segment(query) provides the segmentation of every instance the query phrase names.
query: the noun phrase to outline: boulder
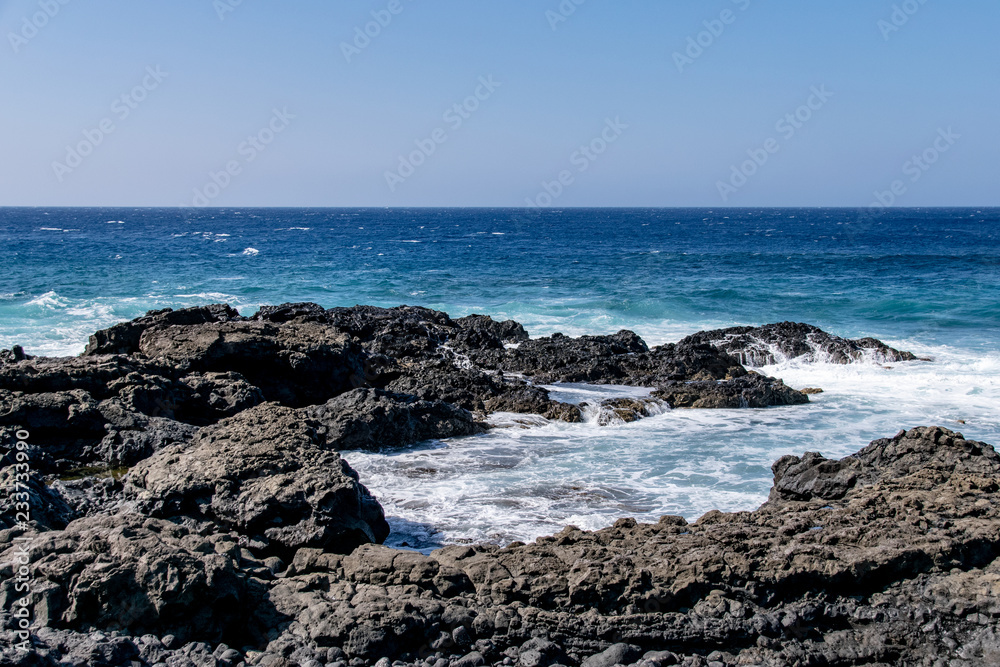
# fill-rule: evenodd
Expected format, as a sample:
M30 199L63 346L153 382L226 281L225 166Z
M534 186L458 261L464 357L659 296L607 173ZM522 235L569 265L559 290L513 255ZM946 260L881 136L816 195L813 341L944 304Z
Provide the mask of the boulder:
M716 381L667 382L662 384L653 392L652 396L664 401L673 408L710 408L715 409L758 408L804 404L809 402L808 396L787 386L780 380L753 373L728 380Z
M547 418L573 422L582 421L581 413L577 406L552 400L545 388L532 385L519 378L506 377L500 372L492 373L469 367L457 367L451 360L434 360L407 367L396 366L394 373L383 373L382 377L392 377L384 386L387 390L416 396L423 400L448 402L482 416L495 412L509 412L541 415Z
M288 558L300 547L313 547L345 553L364 543L383 541L389 532L381 507L359 480L356 472L328 445L317 423L304 419L297 411L268 402L198 431L190 443L170 446L138 464L127 476L125 494L134 499L141 511L157 517L187 517L211 521L227 530L235 530L261 545L257 553Z
M92 335L83 355L134 354L138 352L141 335L147 330L175 325L193 325L206 323L235 321L242 319L236 310L227 305L215 304L211 305L175 310L169 308L165 309L148 311L145 316L101 330Z
M452 349L463 352L504 349L506 345L517 345L529 340L529 336L521 324L512 320L500 321L494 320L489 316L475 314L453 320L459 330L449 338L448 344Z
M403 447L425 440L473 435L484 430L474 419L470 412L441 401L424 401L412 396L374 389L360 388L342 394L322 405L303 409L308 418L321 425L321 433L325 436L327 445L339 450L357 449L374 450Z
M234 321L194 325L174 325L163 328L147 329L141 336L139 350L145 356L172 367L179 376L194 373L236 373L259 390L267 400L297 407L321 403L356 386L351 380L363 374L363 354L359 346L336 328L326 324L289 322L281 325L259 321Z

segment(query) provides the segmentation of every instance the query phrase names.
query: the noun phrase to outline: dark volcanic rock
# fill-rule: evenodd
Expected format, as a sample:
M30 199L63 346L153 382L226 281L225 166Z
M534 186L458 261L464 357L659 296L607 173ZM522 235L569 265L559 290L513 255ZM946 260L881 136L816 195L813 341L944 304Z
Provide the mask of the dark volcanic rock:
M503 321L497 321L488 316L480 315L472 315L454 320L454 323L460 330L449 339L449 346L456 350L465 352L474 351L503 349L507 344L518 344L529 340L529 336L521 324L511 320Z
M425 308L406 306L388 309L369 306L356 306L349 308L333 308L326 311L326 321L340 330L359 339L370 353L385 355L398 359L434 356L438 349L455 331L455 325L446 313Z
M669 382L663 384L651 395L664 401L674 408L759 408L802 404L808 402L808 396L786 386L783 381L753 373L741 377L720 381Z
M200 373L237 373L259 389L267 399L295 407L320 403L352 388L352 378L363 372L363 356L360 348L336 328L324 324L291 322L281 325L255 321L238 321L195 325L178 325L145 330L140 341L140 353L162 364L170 364L179 374Z
M31 471L22 473L12 464L0 469L0 487L4 492L0 497L0 530L12 528L19 524L27 525L36 530L62 529L78 515L58 491L47 486L39 473Z
M114 400L101 403L100 410L108 421L106 425L107 433L100 441L91 447L84 448L80 458L85 461L102 463L107 466L130 466L173 444L189 442L198 429L189 424L161 417L148 417L144 415L121 410Z
M803 457L791 456L784 456L772 466L774 481L770 496L771 500L789 499L794 500L826 499L833 500L842 498L857 482L861 463L859 458L855 457L835 461L827 459L818 453L808 452Z
M305 420L296 410L265 403L215 425L201 428L191 443L168 447L133 468L126 479L126 495L135 498L141 511L160 517L189 517L212 521L263 543L262 553L287 556L300 547L314 547L347 553L360 544L383 541L389 532L380 506L359 481L356 472L328 446L316 423Z
M558 334L521 343L514 349L489 349L469 353L469 357L478 365L528 376L536 383L547 384L560 382L629 385L659 388L656 395L674 407L719 408L763 407L808 403L808 396L787 387L777 379L748 374L738 360L726 352L706 343L690 339L649 349L637 335L630 331L622 331L611 336L586 336L571 338Z
M329 323L325 308L315 303L305 302L303 303L287 303L276 306L263 306L249 319L277 323L282 323L291 321Z
M784 458L775 464L775 489L769 501L754 512L710 512L693 524L667 515L654 525L623 518L612 527L590 533L572 527L528 545L450 546L427 555L366 544L347 554L300 547L281 577L248 578L240 568L255 562L237 547L238 534L191 529L131 514L75 521L65 530L33 536L29 551L37 586L35 617L57 628L171 632L185 640L228 641L213 653L240 659L228 646L257 645L264 653L247 652L246 661L261 665L403 660L420 665L670 665L971 665L994 664L1000 655L1000 458L991 446L930 426L875 441L855 455L834 462L815 454ZM137 647L146 660L169 663L207 660L213 645L188 644L180 655L180 641L122 637L118 651L129 660ZM245 431L256 432L267 422L287 422L275 431L311 450L318 446L305 423L287 421L295 412L274 406L257 406L260 422ZM80 654L80 636L106 642L107 636L38 631L44 655ZM13 598L13 569L4 564L0 597L5 610ZM228 481L205 483L199 502L208 508ZM14 531L0 531L0 544L9 544ZM15 562L16 546L2 556L3 563ZM302 456L286 447L281 456Z
M577 423L583 418L577 406L552 400L547 389L529 384L522 379L505 377L499 372L490 373L471 367L459 367L451 360L434 360L407 367L397 367L393 373L383 377L394 377L384 386L387 390L416 396L424 400L448 402L470 411L483 415L495 412L508 412L543 415L547 418Z
M86 355L121 354L133 354L138 352L141 335L147 330L175 325L193 325L214 322L224 322L242 319L236 310L227 305L214 304L212 305L176 310L168 309L150 311L143 317L115 325L107 329L99 331L92 335L84 353Z
M26 354L20 345L14 345L10 350L0 349L0 366L6 364L13 363L27 359L34 358Z
M50 485L51 490L58 493L60 497L71 509L75 518L100 514L114 514L125 506L123 495L123 484L120 478L127 471L120 467L95 474L82 474L72 479L57 480Z
M86 391L76 390L61 392L30 394L0 390L0 453L6 465L15 443L15 434L20 430L27 430L30 434L25 452L33 470L45 472L70 468L88 458L87 450L102 439L105 434L103 417L98 409L98 404Z
M440 401L424 401L412 396L374 389L360 388L342 394L323 405L303 409L309 419L320 424L328 446L340 450L355 449L378 450L385 448L401 447L427 440L471 435L484 431L483 427L474 420L471 412Z
M498 367L507 372L524 374L543 384L562 382L621 383L625 376L623 367L625 355L649 352L646 344L633 332L624 330L609 336L582 336L574 339L558 333L549 337L533 339L520 343L517 348L508 350L498 363ZM483 354L472 357L478 363L487 363Z
M232 537L205 538L171 522L130 514L74 520L65 530L46 532L33 537L24 548L30 553L33 582L33 619L38 626L84 630L94 627L128 632L137 636L150 632L162 635L173 634L184 639L195 636L210 641L228 637L246 640L251 598L246 580L238 573L239 547ZM1 564L0 602L5 610L24 594L16 590L13 575L21 548L7 542Z
M85 391L98 399L107 398L115 393L109 386L128 377L139 378L145 375L162 375L169 371L146 360L120 355L104 355L83 357L32 357L19 361L0 365L0 389L30 393L62 392L76 389Z
M351 657L398 656L421 645L449 647L456 659L465 652L453 643L437 643L447 630L463 627L488 662L510 656L536 664L551 664L544 651L554 643L568 654L565 663L604 664L636 662L645 650L652 664L674 664L680 655L708 655L722 664L838 664L919 663L925 656L954 657L961 646L965 660L983 663L995 657L998 604L988 591L1000 590L1000 506L997 481L1000 459L991 447L939 428L920 428L881 440L839 463L813 455L776 463L777 486L771 500L755 512L709 513L692 525L675 516L647 526L624 518L611 528L591 533L572 528L534 543L505 548L454 546L423 556L368 545L348 558L301 551L286 578L272 590L271 599L280 612L297 619L297 631L320 646L341 646ZM451 585L440 584L441 572L447 572Z
M690 343L711 344L737 357L742 363L753 366L760 366L776 363L778 357L785 359L804 358L808 361L822 361L831 363L844 364L867 360L877 363L885 363L917 360L912 353L894 349L873 338L850 340L829 334L816 327L806 324L790 322L783 322L759 327L738 327L697 333L683 340Z
M642 418L662 413L666 402L658 398L613 398L600 401L600 412L598 420L600 424L621 423L628 423L636 421Z

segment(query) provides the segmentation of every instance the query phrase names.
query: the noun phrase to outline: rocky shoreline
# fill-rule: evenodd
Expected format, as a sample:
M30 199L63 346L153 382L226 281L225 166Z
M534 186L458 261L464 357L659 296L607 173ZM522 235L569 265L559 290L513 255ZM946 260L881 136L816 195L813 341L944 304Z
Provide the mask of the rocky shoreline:
M226 305L162 311L97 332L79 358L33 358L18 348L0 353L0 479L0 579L1 665L244 665L476 667L480 665L573 666L983 664L1000 661L999 458L991 446L933 426L902 431L837 462L812 454L776 461L771 497L759 510L729 514L710 512L693 524L669 515L651 525L624 518L608 529L588 533L572 527L531 544L451 546L426 555L379 546L390 532L382 508L338 451L383 449L484 432L490 413L511 412L569 421L585 419L581 406L554 400L543 385L572 382L648 387L649 399L609 399L601 406L608 420L632 421L662 409L792 406L809 402L808 395L745 367L798 356L843 362L911 362L916 357L872 339L846 340L795 322L702 333L652 349L631 331L605 336L530 338L521 325L477 315L461 318L422 308L322 308L314 304L284 304L244 317ZM30 581L29 612L17 612L26 595L19 581ZM19 635L26 614L33 629Z

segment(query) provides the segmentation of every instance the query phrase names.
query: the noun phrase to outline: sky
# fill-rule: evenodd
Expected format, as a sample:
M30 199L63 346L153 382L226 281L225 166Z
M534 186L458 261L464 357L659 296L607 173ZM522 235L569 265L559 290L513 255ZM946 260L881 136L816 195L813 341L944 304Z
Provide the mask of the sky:
M697 0L295 0L173 0L165 2L90 0L0 0L0 206L835 206L1000 206L1000 9L995 0Z

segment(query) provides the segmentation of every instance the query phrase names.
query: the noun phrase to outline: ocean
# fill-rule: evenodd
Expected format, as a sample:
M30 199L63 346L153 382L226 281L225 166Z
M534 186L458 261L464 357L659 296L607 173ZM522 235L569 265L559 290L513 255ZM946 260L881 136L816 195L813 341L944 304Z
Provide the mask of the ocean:
M765 500L771 483L770 464L782 455L814 451L838 458L903 428L934 423L996 445L1000 432L1000 209L898 209L876 213L851 209L153 209L0 208L0 348L20 344L32 355L78 355L94 330L162 308L226 302L247 316L264 304L311 300L327 307L359 304L428 306L458 316L476 313L520 321L532 336L603 334L631 328L651 345L674 341L697 330L791 320L810 323L843 337L872 336L933 361L845 366L789 360L759 369L793 386L825 389L806 406L750 410L673 410L628 425L540 423L529 428L497 414L497 428L484 435L381 453L344 453L385 508L394 532L387 543L426 551L446 543L527 541L570 525L596 530L626 516L650 522L667 513L694 519L709 510L751 510ZM561 386L552 388L565 400L634 389Z

